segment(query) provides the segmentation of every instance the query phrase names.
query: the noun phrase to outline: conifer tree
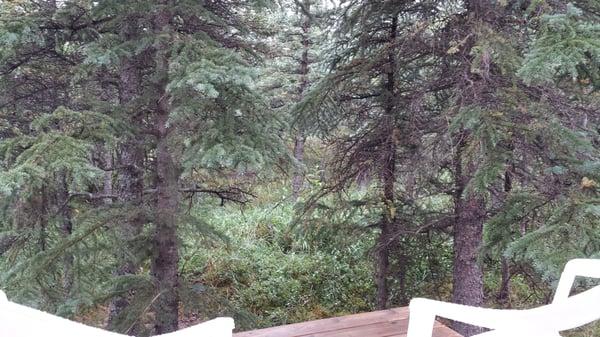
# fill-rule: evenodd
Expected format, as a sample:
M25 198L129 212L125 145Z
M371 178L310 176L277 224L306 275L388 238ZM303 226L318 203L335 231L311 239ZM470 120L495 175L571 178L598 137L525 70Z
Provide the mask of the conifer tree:
M307 123L328 134L335 135L335 156L330 164L333 178L308 204L309 209L323 196L343 191L357 182L361 184L375 176L379 183L371 197L376 200L362 201L378 209L380 213L373 226L379 229L377 244L375 248L376 271L375 280L377 287L376 303L378 308L386 308L389 296L388 284L391 247L399 242L401 235L423 224L406 223L404 214L413 212L417 203L413 201L422 197L399 191L398 180L411 180L415 175L401 176L399 172L411 172L410 167L416 165L415 153L421 144L420 121L429 112L415 102L430 94L413 91L415 83L419 83L426 72L427 51L419 49L424 45L423 35L410 33L420 21L436 15L435 7L428 3L412 3L400 4L395 1L373 2L363 1L343 4L339 11L344 19L337 33L336 45L332 53L332 72L317 85L299 108L302 118L307 118ZM399 48L410 44L413 48Z
M523 34L531 21L522 18L539 9L535 3L529 8L523 4L508 4L474 1L466 1L463 12L448 23L447 29L440 37L441 46L439 53L441 68L437 81L449 81L452 95L444 115L453 121L445 134L451 147L448 152L453 154L454 198L455 219L454 232L454 279L453 300L458 303L473 305L483 305L483 275L479 251L483 244L483 227L499 221L499 217L489 218L489 216L499 213L514 226L527 220L531 214L508 219L505 212L514 212L515 200L545 200L541 203L553 203L556 197L569 194L558 180L550 190L539 181L540 177L547 182L555 165L573 168L572 164L598 160L587 133L575 132L567 112L577 109L577 105L564 100L564 94L551 82L536 86L530 86L518 76L523 62L524 46L529 36ZM458 324L454 327L463 335L472 335L479 330ZM522 193L533 192L537 197L524 198ZM526 62L524 69L532 66ZM528 58L535 59L534 53Z
M134 5L109 0L94 2L62 2L54 15L32 11L22 25L4 27L4 41L32 46L31 53L25 47L22 54L6 54L2 62L7 80L39 64L42 69L57 69L67 60L73 76L60 89L65 91L64 108L50 107L33 122L35 126L29 134L7 134L3 147L2 191L13 200L34 188L43 188L48 174L55 174L55 182L48 187L57 188L57 208L62 217L62 233L73 234L57 242L52 248L37 252L34 259L22 259L23 265L47 264L64 255L65 265L57 270L69 273L73 258L86 261L80 251L72 248L91 243L95 235L110 234L103 231L108 221L116 236L125 240L116 257L114 274L118 277L110 294L117 295L111 305L110 322L114 329L126 332L134 330L147 305L139 306L140 311L130 310L134 302L151 304L155 315L154 332L161 333L177 330L179 306L178 244L181 228L203 224L201 220L182 216L179 205L183 197L194 200L197 195L206 194L227 201L243 202L251 195L234 185L220 185L217 177L231 171L256 168L282 156L283 143L279 137L277 121L267 116L270 112L254 89L255 74L251 68L259 62L253 49L252 30L257 18L255 10L265 4L260 2L248 4L192 3L184 1L142 1ZM146 257L150 259L151 293L149 299L143 299L148 284L143 277L134 277ZM15 268L5 276L20 283L26 275L39 276L33 267ZM97 157L98 147L115 153L114 167L105 167ZM48 33L48 39L62 38L60 46L46 47L47 40L31 39L39 31ZM3 90L3 101L16 105L19 96ZM28 1L7 10L28 12ZM15 237L9 228L6 241L14 248ZM88 217L72 217L73 211L85 209ZM85 291L94 292L79 281L79 298ZM68 276L62 283L70 288L74 280ZM61 79L62 71L47 77ZM105 171L113 171L113 178L107 180ZM209 181L201 172L214 176ZM111 190L117 193L108 195L100 193ZM16 217L8 212L7 219ZM115 188L105 186L114 182Z

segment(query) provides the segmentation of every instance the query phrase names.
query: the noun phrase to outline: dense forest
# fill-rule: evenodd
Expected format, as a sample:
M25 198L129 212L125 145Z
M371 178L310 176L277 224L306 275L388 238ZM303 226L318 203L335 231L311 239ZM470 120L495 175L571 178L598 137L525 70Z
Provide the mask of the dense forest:
M14 301L106 329L138 336L166 333L219 315L234 316L239 331L399 306L418 296L477 306L520 309L549 302L564 262L575 257L600 257L600 0L235 0L1 0L0 9L0 287ZM479 328L455 323L453 328L467 337L478 332ZM589 327L578 336L598 336L600 330Z

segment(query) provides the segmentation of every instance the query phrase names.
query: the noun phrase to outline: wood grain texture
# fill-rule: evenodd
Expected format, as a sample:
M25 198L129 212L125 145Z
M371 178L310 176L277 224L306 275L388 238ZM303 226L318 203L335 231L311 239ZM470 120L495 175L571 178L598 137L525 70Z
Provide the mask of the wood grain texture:
M406 337L408 325L409 312L407 307L404 307L337 317L262 329L237 333L232 336L236 337ZM433 331L433 337L461 337L460 335L437 321Z

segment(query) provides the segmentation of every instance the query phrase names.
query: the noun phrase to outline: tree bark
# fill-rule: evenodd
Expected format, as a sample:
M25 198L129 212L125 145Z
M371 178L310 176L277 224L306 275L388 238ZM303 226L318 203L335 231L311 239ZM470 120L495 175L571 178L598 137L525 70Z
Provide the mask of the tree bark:
M474 175L479 165L478 158L463 158L463 152L467 145L469 135L468 131L464 130L454 135L455 155L453 166L455 183L454 199L455 215L453 246L454 250L453 267L453 291L452 296L453 302L473 306L482 306L484 302L483 283L483 271L479 261L479 254L483 239L483 225L486 219L486 203L483 196L475 192L466 193L465 188ZM464 76L471 76L471 64L473 57L470 53L476 42L475 38L467 38L478 34L470 32L483 21L493 20L495 16L494 9L495 3L487 0L466 0L465 5L467 14L462 29L465 36L466 46L463 51L464 58L463 71ZM481 333L484 329L459 322L454 322L453 327L457 332L466 337ZM477 97L468 97L464 103L466 105L472 104L471 100ZM479 85L487 85L484 80Z
M117 179L116 183L118 201L127 207L129 215L118 229L119 236L124 240L125 248L118 251L117 259L119 266L115 272L116 276L128 275L137 273L137 262L133 255L134 251L133 240L141 233L144 222L144 211L143 194L144 186L143 179L144 149L140 139L137 127L141 125L143 121L142 116L136 107L135 101L140 96L141 80L140 70L137 64L138 60L134 57L126 56L121 61L119 79L119 102L126 111L132 130L133 135L126 137L123 143L119 145L117 152ZM111 328L115 329L123 312L130 304L131 294L121 294L112 300L109 307L109 313L108 324ZM136 39L139 35L137 23L134 18L129 18L121 28L120 34L123 41L130 41ZM106 195L112 195L112 174L109 170L105 179L104 191ZM112 156L107 152L106 161L112 160ZM138 331L135 327L131 331Z
M47 243L48 211L48 200L46 186L42 186L39 192L39 196L37 208L38 215L38 225L39 229L38 240L38 246L40 251L45 251L47 248Z
M463 172L463 160L462 155L465 145L466 136L464 132L459 135L454 161L455 179L455 191L454 198L455 216L453 244L454 251L453 276L453 286L452 301L456 303L472 306L481 306L483 302L483 272L478 260L480 247L483 240L483 225L486 213L484 199L480 196L473 193L465 194L465 188L470 176L474 171L472 163L467 163L467 173ZM481 328L458 322L454 322L453 327L457 332L466 337L483 332Z
M395 101L394 93L395 85L395 50L394 46L397 35L397 24L398 20L396 16L392 20L389 38L390 47L390 51L388 55L389 70L385 73L385 113L383 123L385 141L383 145L382 168L381 176L383 188L384 206L384 213L380 222L380 233L378 241L377 254L376 274L377 294L377 309L383 309L387 308L389 294L387 278L389 273L389 249L391 234L391 228L395 221L395 191L396 158L395 119L394 115Z
M113 172L109 170L104 173L103 191L104 195L113 195ZM113 168L114 164L111 151L105 148L103 153L104 159L104 163ZM106 198L103 200L104 204L112 204L112 198Z
M58 213L60 216L60 232L63 239L68 240L72 233L73 229L71 208L69 204L69 195L67 173L65 172L61 172L58 177L57 200L59 209ZM74 257L71 252L68 251L63 254L63 265L62 284L63 292L66 298L69 298L72 292L74 281L74 270L73 272Z
M511 273L509 260L505 256L501 256L500 260L501 264L501 284L500 288L496 297L497 303L503 305L510 307L510 285ZM506 199L506 194L510 193L512 189L512 175L510 167L505 170L504 179L504 187L505 197Z
M310 37L309 35L311 26L310 9L310 1L304 1L303 6L304 19L302 25L302 45L303 47L299 70L300 78L298 90L298 102L303 100L305 92L309 85L309 79L308 75L310 71L309 63ZM298 164L302 165L304 160L304 154L305 136L302 130L298 130L295 136L294 148L293 152L295 160ZM304 175L301 169L296 169L292 181L292 194L294 201L298 198L302 189L304 180Z
M500 288L496 297L498 304L510 307L509 294L510 296L510 280L511 276L510 267L509 263L506 257L502 256L501 259L501 284Z
M399 287L399 304L402 306L408 306L409 302L409 299L407 295L406 286L406 281L408 260L408 256L401 251L398 257L398 262L399 266L397 276ZM400 245L400 249L404 249L403 245Z
M304 150L305 138L302 132L299 130L296 134L295 139L293 152L295 161L298 165L302 165L304 160ZM304 176L301 168L296 168L294 174L292 181L292 194L293 200L297 200L301 193L304 181Z
M168 68L169 46L164 39L156 43L156 71L157 79L156 86L158 97L156 108L156 131L157 137L156 160L156 178L157 186L155 222L156 226L153 241L153 250L154 254L151 265L151 273L155 280L158 292L157 298L153 304L153 308L155 315L155 334L161 334L176 331L178 327L178 308L179 300L178 287L179 283L178 274L178 265L179 259L177 233L177 217L179 202L178 185L179 173L169 143L173 129L168 123L170 111L169 98L165 88L168 82ZM169 22L171 15L168 9L168 0L163 0L154 21L156 33L170 34Z

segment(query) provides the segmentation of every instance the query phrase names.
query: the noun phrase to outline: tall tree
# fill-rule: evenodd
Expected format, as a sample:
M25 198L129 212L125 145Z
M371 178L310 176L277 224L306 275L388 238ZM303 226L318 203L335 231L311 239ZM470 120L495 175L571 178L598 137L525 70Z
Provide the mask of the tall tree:
M182 227L204 226L202 220L182 214L179 207L183 195L193 201L203 194L219 198L223 201L244 201L251 195L236 186L222 183L230 172L258 167L285 155L279 133L282 128L255 91L253 66L260 62L252 47L256 11L262 4L189 3L185 1L138 2L135 6L109 0L96 2L63 2L56 15L46 17L35 11L23 21L30 26L21 29L23 36L2 41L18 41L42 56L33 58L27 50L20 54L8 54L2 59L9 79L38 64L43 69L57 69L67 60L77 76L57 89L65 89L64 104L72 109L50 107L36 121L31 134L9 135L3 145L2 191L13 198L47 180L40 172L69 178L53 185L60 188L58 210L63 216L63 232L73 234L47 249L47 242L35 260L24 258L22 262L31 264L49 263L59 256L74 254L75 259L84 258L74 247L92 243L93 239L109 230L125 241L115 261L118 284L133 280L139 283L111 289L110 293L118 296L112 301L110 317L112 327L127 332L138 323L140 317L125 321L118 319L133 302L151 304L155 314L154 331L161 333L177 329L180 304L179 292L178 249ZM145 282L143 277L133 278L143 264L145 252L150 252L151 277L154 293L146 300L139 281ZM117 159L113 167L106 167L93 157L100 144L106 151L115 150ZM28 34L39 31L61 37L60 44L49 48ZM105 171L112 171L116 182L115 196L102 193L107 182ZM153 226L149 249L134 251L147 246L139 243L147 237L143 225L151 222ZM67 217L69 208L80 202L76 208L85 210L89 217ZM3 100L16 105L18 99L3 91ZM27 11L29 2L9 8L15 11ZM9 272L27 271L27 275L39 276L33 268ZM14 27L7 25L2 33L10 35ZM144 315L146 304L136 314ZM51 79L62 79L58 71ZM31 74L43 76L36 68ZM58 49L65 54L54 55ZM45 20L35 20L40 14ZM113 202L97 203L109 199Z
M548 172L556 164L570 166L574 163L595 159L595 152L590 146L588 135L575 133L566 111L574 109L575 105L563 100L562 95L550 81L541 86L529 86L518 75L523 61L524 47L528 41L527 31L533 21L524 20L531 11L540 10L535 3L529 8L523 4L506 4L484 1L464 1L464 11L452 19L440 35L440 76L435 81L448 81L452 97L444 115L453 121L446 134L450 147L448 152L453 154L454 198L455 219L454 230L454 255L453 302L478 306L484 304L483 279L480 251L484 243L482 234L484 226L496 212L504 213L516 196L516 190L534 190L547 203L566 192L557 186L551 191L536 182L539 178L550 179L542 172ZM456 323L455 329L464 335L474 335L480 329ZM507 193L509 198L501 197L505 201L496 202L503 193Z
M301 13L301 44L302 46L298 69L298 74L299 78L297 91L298 97L298 102L302 101L304 95L310 84L309 76L311 60L309 56L311 51L311 38L310 34L312 23L314 17L311 11L311 0L303 0L297 3ZM304 157L306 136L302 130L298 130L294 136L294 142L293 155L298 164L302 166ZM297 199L302 189L304 182L304 176L301 170L296 169L292 181L292 193L294 198Z
M421 115L428 113L417 101L430 93L419 93L412 90L427 72L426 51L421 49L425 44L424 35L409 33L420 20L425 20L436 15L436 8L428 3L408 3L400 4L396 1L373 2L361 1L344 4L340 9L344 20L340 25L332 58L333 70L312 91L298 109L305 112L300 118L306 118L313 127L332 136L335 154L330 164L333 178L308 204L309 208L325 195L343 191L357 182L361 185L375 176L378 183L374 192L365 202L379 210L379 216L374 226L379 230L375 253L375 282L377 286L376 302L378 308L386 308L389 297L388 284L390 260L390 248L400 242L401 233L410 232L412 225L404 221L404 216L414 211L417 203L409 202L411 192L398 190L398 180L412 179L399 173L410 172L410 167L415 165L415 154L421 143L418 135ZM399 48L409 44L414 48Z
M115 273L119 276L136 274L139 264L134 253L136 238L141 234L144 223L146 206L144 202L144 154L143 137L144 107L141 103L140 93L142 84L143 57L145 53L137 54L133 50L128 54L120 56L118 71L118 84L119 98L118 103L128 124L132 126L132 130L124 138L116 152L116 159L110 169L116 169L116 191L119 202L131 210L131 214L118 229L121 237L126 239L126 249L121 250L118 258L120 264ZM141 37L139 13L131 13L125 12L123 24L118 33L123 44L133 49L137 40ZM115 297L110 306L109 323L115 329L115 321L119 319L130 302L127 293ZM104 184L112 184L112 176L111 181Z

